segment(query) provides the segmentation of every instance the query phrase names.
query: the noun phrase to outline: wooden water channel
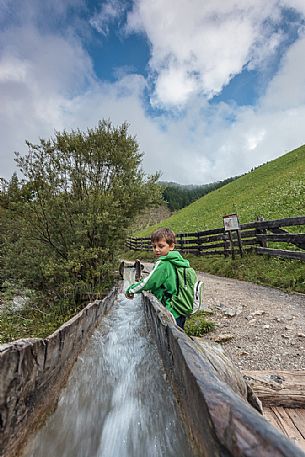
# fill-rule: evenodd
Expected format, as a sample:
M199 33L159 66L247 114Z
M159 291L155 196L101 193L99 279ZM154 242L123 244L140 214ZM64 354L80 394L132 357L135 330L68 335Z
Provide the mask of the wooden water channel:
M290 440L272 426L261 414L261 404L251 387L221 350L219 345L206 344L195 338L190 338L174 324L167 310L151 294L143 293L143 306L147 327L161 357L166 380L172 387L180 415L183 421L185 430L193 449L191 454L182 457L304 457L305 453ZM54 399L67 378L72 363L83 348L88 336L98 322L102 323L106 315L115 302L114 291L106 299L89 305L80 313L45 340L15 342L0 348L0 409L1 413L0 434L1 443L0 456L11 457L16 455L29 432L40 423L41 419L52 406L48 401L48 394ZM130 271L130 263L120 267L121 272ZM142 269L137 261L135 274L139 276ZM100 457L101 454L90 454L90 457ZM101 457L110 457L104 453ZM46 456L49 449L44 449Z

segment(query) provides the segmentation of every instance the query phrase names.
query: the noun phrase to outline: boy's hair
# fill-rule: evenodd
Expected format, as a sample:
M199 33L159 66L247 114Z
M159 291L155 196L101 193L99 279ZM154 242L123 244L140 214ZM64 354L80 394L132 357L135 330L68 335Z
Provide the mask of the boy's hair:
M175 244L176 242L176 238L175 234L171 229L167 228L159 228L151 234L151 242L154 243L159 241L163 239L165 239L166 243L170 245Z

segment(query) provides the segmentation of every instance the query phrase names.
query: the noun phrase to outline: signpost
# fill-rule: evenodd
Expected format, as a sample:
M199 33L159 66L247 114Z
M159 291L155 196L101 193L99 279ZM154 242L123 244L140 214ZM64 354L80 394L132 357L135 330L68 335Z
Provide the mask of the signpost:
M226 233L228 234L230 242L232 259L235 259L234 242L232 234L232 232L236 232L237 240L238 240L239 252L242 257L243 255L242 248L242 244L240 231L240 227L239 220L237 214L233 213L235 214L230 214L223 217L224 227Z

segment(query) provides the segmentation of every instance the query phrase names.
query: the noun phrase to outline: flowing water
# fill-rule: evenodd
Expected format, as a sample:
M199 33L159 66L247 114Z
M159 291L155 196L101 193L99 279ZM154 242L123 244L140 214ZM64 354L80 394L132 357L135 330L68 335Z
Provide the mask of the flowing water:
M117 302L108 315L104 317L99 327L94 333L85 349L78 358L65 388L61 394L57 409L27 446L23 457L187 457L192 457L193 454L177 412L172 390L165 380L165 376L156 347L147 334L141 296L136 296L134 300L128 300L120 293Z

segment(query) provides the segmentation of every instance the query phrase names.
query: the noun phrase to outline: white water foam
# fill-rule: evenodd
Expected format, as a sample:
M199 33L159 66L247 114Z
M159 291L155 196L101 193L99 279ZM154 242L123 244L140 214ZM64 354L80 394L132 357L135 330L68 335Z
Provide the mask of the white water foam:
M165 380L165 376L156 347L147 334L141 297L137 295L134 300L127 300L123 294L119 294L117 303L95 331L87 347L77 360L67 384L61 394L57 409L27 447L24 457L188 457L193 455L176 410L176 405L171 389Z

